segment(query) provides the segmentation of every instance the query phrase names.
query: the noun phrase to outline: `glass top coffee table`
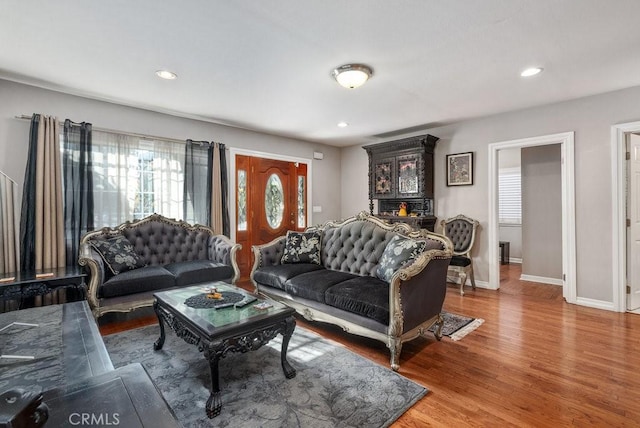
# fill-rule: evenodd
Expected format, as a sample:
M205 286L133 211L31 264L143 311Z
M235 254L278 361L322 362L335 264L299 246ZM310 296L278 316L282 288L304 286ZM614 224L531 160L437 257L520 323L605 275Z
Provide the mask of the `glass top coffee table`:
M281 363L286 379L295 378L296 372L286 359L288 344L295 327L294 310L272 300L259 298L237 287L221 282L213 282L156 293L153 307L159 320L160 336L154 345L154 350L162 349L165 339L165 324L186 342L197 346L209 363L211 375L211 389L209 398L206 404L206 412L209 419L219 415L222 407L218 370L218 361L229 353L244 352L256 350L279 334L283 336L281 352ZM209 287L214 287L222 297L217 299L208 298L212 293ZM247 303L251 298L256 300ZM261 304L267 307L258 308Z

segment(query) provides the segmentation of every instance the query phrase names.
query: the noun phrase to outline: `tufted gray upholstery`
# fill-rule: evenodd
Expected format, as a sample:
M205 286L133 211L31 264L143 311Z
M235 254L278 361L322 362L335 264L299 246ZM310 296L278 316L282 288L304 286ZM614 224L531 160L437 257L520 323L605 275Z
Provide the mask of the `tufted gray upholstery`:
M454 246L454 251L457 253L464 253L468 251L472 241L474 230L473 223L463 219L457 219L445 224L445 235L450 238Z
M327 227L323 233L321 259L323 266L328 269L366 276L376 276L376 270L378 262L388 242L396 233L382 229L369 222L363 221L356 221L340 227Z
M221 280L234 283L240 275L235 257L240 246L222 235L216 235L212 229L201 225L192 225L155 214L135 222L127 222L115 228L105 228L85 234L81 241L81 254L78 262L89 267L89 288L88 299L96 318L105 312L114 311L126 312L136 307L151 305L152 301L148 296L143 302L135 299L141 299L143 294L169 287ZM101 257L88 244L93 240L102 240L121 234L132 243L134 250L145 262L145 267L114 276L105 271ZM119 299L117 304L110 308L107 301L109 297ZM132 304L128 306L124 297L131 297Z
M144 260L146 265L156 266L177 262L197 260L204 260L208 258L209 242L211 235L204 230L188 230L182 227L157 220L146 222L138 227L125 229L121 232L133 245L135 250Z
M261 258L260 260L263 266L279 265L283 255L285 246L286 237L284 236L274 241L264 248L264 251L261 252Z
M311 264L281 264L285 237L278 238L269 243L252 247L255 260L251 274L251 279L257 291L295 309L307 319L315 319L336 324L350 332L384 341L391 350L391 367L397 369L401 343L413 339L439 320L446 289L446 270L452 255L452 242L444 236L432 233L424 229L417 231L402 222L390 225L364 212L345 220L311 227L307 231L322 231L321 254L321 265ZM410 264L405 265L396 271L389 282L376 278L376 270L388 243L396 234L426 241L425 250Z
M230 247L227 240L222 238L219 236L211 236L209 239L208 251L207 252L208 256L205 258L227 265L232 266L233 262L232 253L232 247Z

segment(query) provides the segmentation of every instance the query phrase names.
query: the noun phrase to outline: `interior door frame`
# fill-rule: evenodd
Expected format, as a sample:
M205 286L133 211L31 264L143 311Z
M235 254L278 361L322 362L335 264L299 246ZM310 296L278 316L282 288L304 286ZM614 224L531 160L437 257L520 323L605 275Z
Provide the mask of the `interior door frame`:
M489 144L489 204L488 243L490 249L496 249L489 251L489 289L499 289L500 277L500 267L498 257L499 237L498 198L499 151L503 149L522 148L556 144L561 144L562 217L562 249L564 278L563 283L563 296L568 303L577 303L576 268L575 198L574 131L556 134L499 142Z
M640 132L640 121L613 125L611 130L612 189L612 257L613 311L622 312L627 312L626 285L626 271L627 267L626 240L626 155L625 134Z
M230 157L229 161L231 173L229 175L229 206L230 228L230 239L236 241L237 218L236 207L236 169L236 155L239 155L291 162L303 163L307 165L307 177L306 226L310 225L312 210L312 158L302 158L244 149L234 148L230 148L229 153Z

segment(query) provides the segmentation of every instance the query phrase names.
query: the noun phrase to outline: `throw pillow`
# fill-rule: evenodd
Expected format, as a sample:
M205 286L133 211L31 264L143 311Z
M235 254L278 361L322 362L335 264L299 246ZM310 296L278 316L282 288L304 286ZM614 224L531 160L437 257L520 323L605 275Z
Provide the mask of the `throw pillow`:
M282 264L295 263L309 263L320 264L321 234L320 232L300 232L288 231L286 237L284 252L281 261Z
M134 269L145 266L144 260L135 252L131 243L125 236L117 236L106 240L97 240L91 241L91 245L100 255L111 272L115 275L125 271Z
M422 240L416 240L396 235L388 242L386 246L376 270L376 276L386 282L390 282L393 275L398 269L411 262L423 252L426 246L426 242Z

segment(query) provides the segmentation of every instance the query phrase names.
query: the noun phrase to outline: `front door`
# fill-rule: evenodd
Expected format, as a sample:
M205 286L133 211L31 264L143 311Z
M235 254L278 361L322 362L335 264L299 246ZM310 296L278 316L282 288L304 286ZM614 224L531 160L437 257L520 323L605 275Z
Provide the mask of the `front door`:
M236 195L236 207L237 219L236 242L242 245L238 260L242 279L248 279L253 263L251 246L267 243L280 236L285 235L288 230L303 230L306 226L307 211L306 206L307 171L306 164L250 156L236 155L236 178L237 182Z

